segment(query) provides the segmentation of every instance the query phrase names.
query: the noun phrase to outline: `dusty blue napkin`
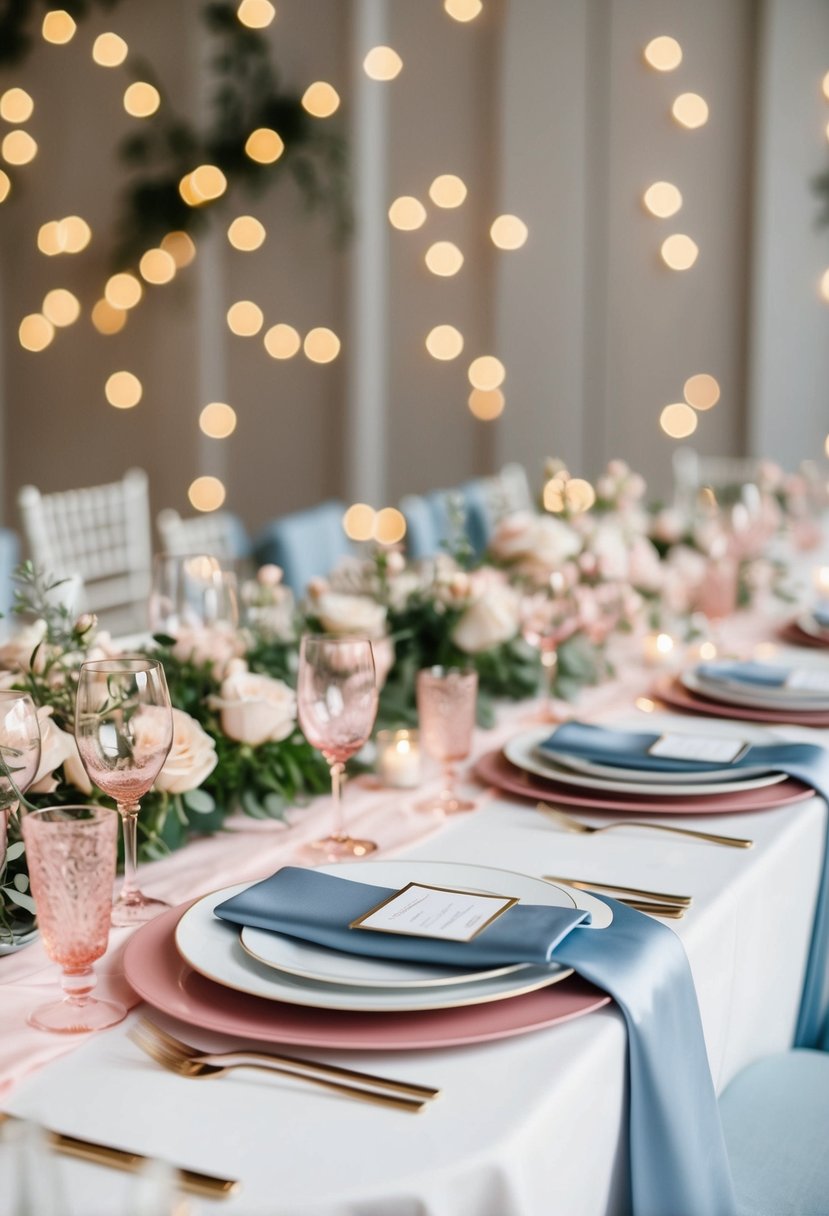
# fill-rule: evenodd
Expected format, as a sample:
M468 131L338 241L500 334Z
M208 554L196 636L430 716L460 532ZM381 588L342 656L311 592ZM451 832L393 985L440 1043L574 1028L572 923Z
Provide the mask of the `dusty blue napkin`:
M816 623L822 628L829 629L829 602L819 602L813 611L813 616Z
M759 687L780 688L784 686L791 672L791 668L787 666L750 661L723 661L699 664L695 669L697 674L704 680L716 683L729 682Z

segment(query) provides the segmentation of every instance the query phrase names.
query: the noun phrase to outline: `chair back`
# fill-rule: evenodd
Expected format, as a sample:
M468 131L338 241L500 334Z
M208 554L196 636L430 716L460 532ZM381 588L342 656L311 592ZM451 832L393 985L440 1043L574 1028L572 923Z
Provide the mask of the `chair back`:
M20 562L20 547L19 538L13 530L5 528L0 528L0 613L4 614L0 622L0 636L5 636L9 631L9 623L6 618L14 602L14 572Z
M119 482L45 495L34 486L24 486L17 495L24 532L32 561L48 575L80 578L84 583L83 607L100 615L102 623L116 633L145 626L147 600L151 579L152 548L147 474L142 470L132 469Z
M234 513L223 511L217 511L190 518L183 518L174 509L164 509L157 515L156 520L163 553L170 556L182 556L205 553L222 561L232 561L247 558L251 551L251 544L243 523Z
M342 521L346 509L344 504L335 500L330 500L315 507L272 520L255 540L253 550L257 565L272 563L282 568L285 582L299 598L313 577L326 577L340 560L354 551L344 532Z

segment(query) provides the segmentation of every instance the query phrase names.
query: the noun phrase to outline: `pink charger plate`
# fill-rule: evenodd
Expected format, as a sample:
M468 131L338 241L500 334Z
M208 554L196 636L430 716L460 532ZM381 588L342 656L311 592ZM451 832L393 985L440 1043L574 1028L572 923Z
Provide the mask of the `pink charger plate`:
M762 810L804 800L812 796L813 791L794 779L788 779L775 785L729 794L667 797L608 792L562 785L527 772L512 764L498 748L480 757L475 768L479 779L506 792L535 800L552 798L559 804L589 809L628 812L648 812L662 816L676 814L688 815L719 814Z
M707 698L688 689L676 679L669 677L656 683L653 695L673 708L704 715L747 721L754 721L772 724L806 726L817 728L829 728L829 711L797 711L739 706Z
M796 621L791 621L780 630L780 637L782 641L798 646L821 649L829 648L829 638L822 639L808 633L801 628Z
M365 1013L333 1011L283 1004L228 989L198 974L179 956L174 943L174 930L188 903L172 909L141 927L128 942L124 956L125 976L135 991L152 1006L193 1026L242 1038L275 1043L334 1049L375 1050L414 1050L465 1045L503 1038L545 1028L597 1010L610 1002L610 996L575 976L519 997L464 1008L406 1013Z

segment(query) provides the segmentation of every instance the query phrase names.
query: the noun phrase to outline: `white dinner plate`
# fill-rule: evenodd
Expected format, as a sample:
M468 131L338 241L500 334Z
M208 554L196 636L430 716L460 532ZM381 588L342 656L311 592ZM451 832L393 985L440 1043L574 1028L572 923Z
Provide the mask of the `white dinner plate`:
M752 688L734 681L710 681L700 677L694 670L683 672L680 678L681 682L689 691L723 703L754 708L790 710L796 712L826 712L829 708L829 699L826 695L782 688Z
M551 733L548 726L518 735L504 745L503 752L507 759L519 768L561 784L570 785L583 789L665 796L703 796L758 788L779 783L786 779L786 775L774 773L723 782L700 783L686 774L684 783L639 780L637 775L612 779L585 773L577 773L540 756L537 747ZM747 725L739 731L748 742L768 742L768 735L759 736ZM682 726L671 726L672 733L701 734L699 729L682 731ZM618 769L620 775L629 771Z
M796 623L801 630L808 635L813 637L818 640L825 642L829 642L829 629L820 625L810 613L806 613L801 615L796 619Z
M616 785L620 778L628 777L649 784L688 784L689 772L670 772L606 765L560 753L555 753L545 749L542 755L548 757L556 763L579 773L611 779ZM763 767L752 768L746 767L736 770L732 768L723 768L708 770L695 775L695 783L702 785L727 781L730 789L734 788L734 778L738 779L770 775L770 769ZM774 779L770 784L776 783L781 775L773 774Z
M346 954L265 930L245 927L240 934L243 947L260 961L278 970L313 982L371 988L422 988L474 982L527 969L529 964L521 963L476 970L464 970ZM591 927L602 928L611 923L612 913L608 905L588 895L555 886L531 877L485 867L447 862L377 861L339 863L320 867L321 872L397 890L412 880L438 886L484 890L550 906L575 906L591 912Z

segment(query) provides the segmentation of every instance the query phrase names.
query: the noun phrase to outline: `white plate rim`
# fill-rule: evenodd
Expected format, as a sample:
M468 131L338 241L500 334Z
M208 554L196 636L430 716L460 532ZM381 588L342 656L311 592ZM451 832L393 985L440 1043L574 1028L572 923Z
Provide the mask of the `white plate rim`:
M795 622L801 630L817 640L825 642L829 642L829 629L821 626L809 613L800 615L796 618Z
M732 682L719 684L701 679L693 669L680 674L680 682L688 691L722 703L751 708L788 710L795 712L829 713L829 696L824 695L823 699L819 700L814 696L785 694L779 689L762 688L755 694L751 691Z
M588 760L569 756L562 753L548 753L549 757L564 767L593 776L613 778L615 785L617 776L621 771L635 775L637 779L650 784L687 784L687 773L671 773L625 768L624 770L607 765L598 764ZM698 784L722 781L725 774L736 771L723 768L698 774ZM759 776L768 774L772 770L758 767L738 770L747 776ZM674 775L678 780L673 781Z

